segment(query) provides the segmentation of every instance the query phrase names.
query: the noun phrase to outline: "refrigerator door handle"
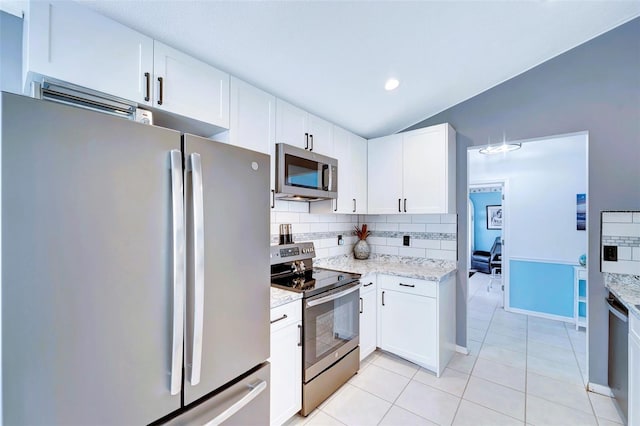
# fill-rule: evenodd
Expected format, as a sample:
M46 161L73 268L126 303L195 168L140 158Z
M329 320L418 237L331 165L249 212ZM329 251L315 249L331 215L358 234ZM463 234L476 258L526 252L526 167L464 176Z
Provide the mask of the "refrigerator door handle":
M193 212L194 234L193 238L194 262L194 300L192 353L190 383L193 387L200 382L202 359L203 329L204 293L204 215L203 192L203 184L201 158L200 154L196 153L190 153L189 158L192 179L193 203Z
M172 343L171 371L170 392L172 396L181 392L183 357L184 307L185 284L186 280L185 233L182 169L182 153L178 150L171 150L170 155L171 185L172 211L173 263L173 320Z
M221 424L239 411L248 404L267 388L267 382L263 380L259 380L258 382L246 386L252 390L216 417L205 424L205 426L216 426Z

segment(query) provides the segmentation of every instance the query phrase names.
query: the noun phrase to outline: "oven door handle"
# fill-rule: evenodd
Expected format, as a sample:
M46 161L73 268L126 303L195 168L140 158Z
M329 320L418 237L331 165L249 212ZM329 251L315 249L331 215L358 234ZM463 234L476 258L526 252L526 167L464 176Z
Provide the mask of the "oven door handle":
M306 307L311 307L319 305L327 302L332 301L349 294L359 290L360 286L360 281L357 284L345 290L338 292L322 297L315 299L310 300L306 302Z
M608 309L610 313L617 317L617 318L623 322L628 322L628 312L624 312L618 305L615 300L609 298L605 298L606 301L608 305Z

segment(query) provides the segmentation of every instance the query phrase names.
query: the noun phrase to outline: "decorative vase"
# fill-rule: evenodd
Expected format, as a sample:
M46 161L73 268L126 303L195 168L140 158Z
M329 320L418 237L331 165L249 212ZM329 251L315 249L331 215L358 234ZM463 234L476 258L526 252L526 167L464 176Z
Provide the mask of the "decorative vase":
M354 246L353 253L354 251L354 257L357 259L362 259L360 260L368 259L368 258L370 254L370 248L366 240L358 240L358 241Z

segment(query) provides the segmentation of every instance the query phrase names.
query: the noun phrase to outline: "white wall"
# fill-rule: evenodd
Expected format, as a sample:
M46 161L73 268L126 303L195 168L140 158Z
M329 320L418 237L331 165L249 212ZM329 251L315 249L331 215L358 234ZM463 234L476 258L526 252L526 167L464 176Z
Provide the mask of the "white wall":
M577 263L578 257L587 251L587 231L576 231L576 193L587 193L587 135L583 133L534 141L524 142L521 149L509 153L490 156L481 154L476 150L470 151L468 157L470 183L508 179L507 219L509 251L509 257Z

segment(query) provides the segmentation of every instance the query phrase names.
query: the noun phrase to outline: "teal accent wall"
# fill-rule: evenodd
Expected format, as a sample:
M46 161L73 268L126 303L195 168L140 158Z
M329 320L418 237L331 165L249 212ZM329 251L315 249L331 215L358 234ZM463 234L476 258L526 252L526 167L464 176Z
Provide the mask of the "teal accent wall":
M574 298L574 271L571 265L524 261L510 260L509 286L510 307L524 310L572 318L574 310L573 302Z
M486 205L501 205L501 192L485 192L483 193L474 193L470 194L470 198L473 203L474 209L474 250L490 251L491 248L496 237L501 236L502 230L488 230L486 226L487 222Z

